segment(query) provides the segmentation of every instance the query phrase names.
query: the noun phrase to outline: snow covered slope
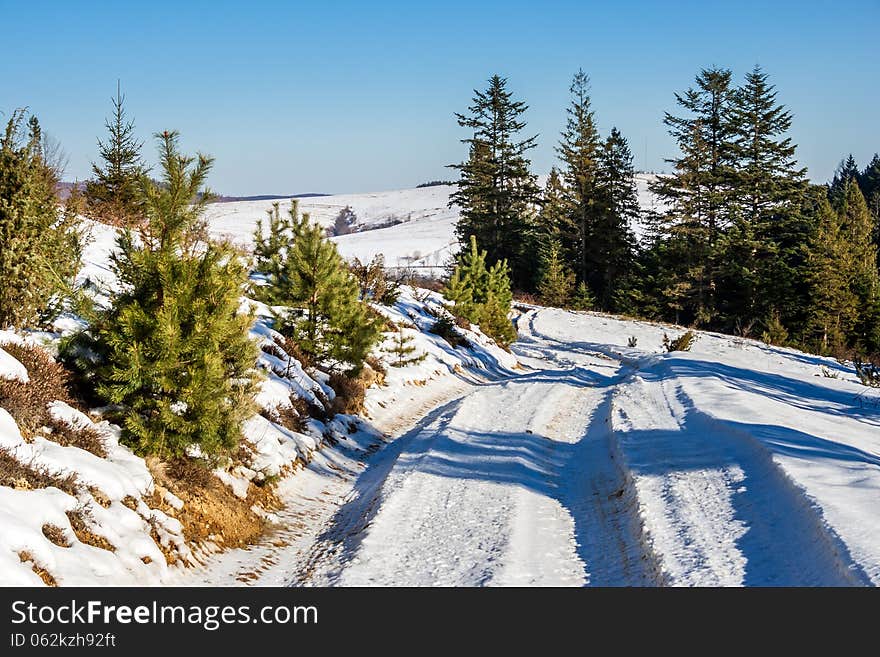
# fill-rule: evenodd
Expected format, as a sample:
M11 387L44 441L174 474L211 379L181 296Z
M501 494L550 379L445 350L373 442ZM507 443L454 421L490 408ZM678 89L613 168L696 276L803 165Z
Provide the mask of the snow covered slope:
M357 257L366 262L378 254L384 254L387 266L420 266L425 274L443 271L435 268L444 265L457 248L454 229L459 214L457 209L448 207L449 197L455 188L449 184L429 187L362 194L349 194L299 199L300 208L323 226L330 226L341 209L349 205L358 217L358 232L333 238L343 255L348 258ZM216 236L230 238L248 248L258 219L264 219L273 201L241 201L212 204L206 213L211 231ZM657 175L638 173L635 178L640 206L647 211L657 209L659 205L647 186ZM632 228L639 238L646 232L643 224L639 222ZM282 211L287 211L290 201L280 201ZM395 223L385 228L370 228ZM544 176L538 180L543 184Z
M832 360L711 333L699 333L691 352L666 353L661 344L664 332L677 336L683 329L597 315L538 308L519 319L521 340L513 349L534 370L481 387L435 411L376 459L357 482L306 569L309 583L351 585L581 585L875 585L880 583L880 395L858 384L852 370Z

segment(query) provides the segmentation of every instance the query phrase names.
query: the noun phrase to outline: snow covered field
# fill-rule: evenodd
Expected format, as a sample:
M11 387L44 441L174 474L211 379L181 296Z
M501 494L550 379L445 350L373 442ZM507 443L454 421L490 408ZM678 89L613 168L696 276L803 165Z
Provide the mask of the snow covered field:
M325 196L298 199L300 208L323 226L330 226L341 209L349 206L359 218L356 227L368 230L333 238L344 257L367 261L378 254L384 254L387 266L397 267L414 266L425 267L421 273L429 274L433 268L445 265L456 249L454 228L458 215L458 209L448 207L449 197L455 187L448 185L372 193ZM239 201L212 204L206 213L214 236L230 238L237 243L249 247L257 219L265 219L267 210L271 209L273 201ZM647 186L656 175L638 173L635 178L640 205L645 211L654 209L655 201ZM636 225L632 228L638 237L644 234L643 225ZM280 201L281 210L287 212L290 201ZM396 221L401 223L383 228L369 228ZM544 185L545 176L538 180Z

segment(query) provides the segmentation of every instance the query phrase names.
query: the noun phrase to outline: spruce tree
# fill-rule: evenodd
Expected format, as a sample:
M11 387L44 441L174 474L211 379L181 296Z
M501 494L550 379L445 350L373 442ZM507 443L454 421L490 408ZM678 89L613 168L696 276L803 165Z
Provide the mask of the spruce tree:
M352 373L359 372L370 350L379 338L378 323L371 314L367 305L359 299L360 288L333 243L325 238L324 231L317 223L308 223L307 214L303 221L295 225L284 268L288 278L285 284L270 280L270 285L279 289L278 304L289 307L279 315L281 332L296 342L303 353L314 362Z
M872 159L859 176L859 185L865 198L869 211L873 218L874 227L873 238L874 244L880 247L880 155L875 154Z
M859 300L851 284L852 276L852 259L847 234L840 216L832 207L827 196L827 189L811 195L817 220L816 231L811 241L808 259L805 265L805 278L809 286L811 307L803 337L808 346L822 353L841 353L848 343L848 339L858 319L859 309Z
M835 171L834 177L828 187L828 195L833 207L838 210L842 207L846 194L847 183L851 180L859 180L860 173L855 159L852 154L849 154L846 159L841 161Z
M239 313L240 299L248 276L240 253L229 245L206 240L203 213L211 194L203 187L213 161L206 156L190 157L179 154L177 132L158 133L162 178L158 183L142 177L139 191L145 218L136 235L129 228L120 231L112 264L121 288L111 296L109 309L99 316L90 330L89 353L96 359L95 382L98 395L119 409L126 439L140 453L170 457L183 455L194 445L207 455L234 450L241 436L241 423L254 411L256 345L248 336L253 317Z
M541 207L538 217L538 226L541 244L545 247L552 241L565 242L571 244L577 243L577 228L572 219L572 214L569 204L569 194L557 168L553 167L548 176L541 198Z
M473 103L468 109L468 114L456 114L459 125L472 131L472 136L461 141L469 145L469 159L465 162L450 166L461 172L457 188L450 198L450 204L460 207L460 217L456 225L456 233L463 246L473 235L485 250L490 265L505 260L509 263L514 284L525 289L533 285L535 225L535 217L539 194L535 176L531 172L527 152L535 146L536 137L519 138L527 123L521 118L528 106L521 101L516 101L507 89L507 79L494 74L485 91L474 91Z
M733 131L735 214L719 248L718 303L724 317L723 325L729 330L772 321L793 324L794 318L790 307L797 294L797 270L802 261L804 246L810 234L799 213L805 188L805 169L799 167L795 155L796 145L786 136L792 121L791 114L776 99L776 91L759 66L745 76L744 85L734 94L730 112Z
M601 256L602 244L593 240L594 226L598 209L597 176L601 146L599 135L596 126L589 93L589 77L580 69L574 76L570 89L571 99L567 112L568 116L557 151L563 163L563 177L568 195L570 219L575 231L565 231L561 237L564 256L574 269L579 281L588 281L591 286L595 284L596 260Z
M570 305L573 309L582 311L593 310L596 306L596 302L587 285L582 280L577 286L571 299Z
M734 93L731 87L731 73L728 69L712 68L702 70L696 79L696 85L683 94L676 94L676 102L688 113L680 118L667 112L664 121L681 152L679 157L665 160L673 166L673 174L659 178L650 187L666 208L662 213L658 223L666 244L665 250L669 258L663 275L666 280L663 293L667 307L674 312L676 322L710 324L716 317L716 283L713 277L718 261L718 242L724 228L732 222L737 212L734 195L736 151L734 145L736 130L730 119L730 107Z
M87 214L90 218L117 226L130 227L136 226L143 218L143 200L139 192L140 177L147 172L140 155L143 143L134 136L134 123L126 119L123 96L118 83L116 97L112 99L113 115L105 123L108 133L107 141L98 140L99 153L103 164L93 163L92 168L94 178L86 183L85 193Z
M858 301L858 315L849 341L852 346L872 352L880 351L880 346L877 342L877 317L875 312L880 294L877 267L877 248L870 239L873 228L872 219L856 179L851 178L845 188L842 206L840 212L841 231L847 244L851 288Z
M27 121L27 131L23 126L26 116L24 109L13 112L0 141L0 327L24 327L47 321L60 311L63 301L70 296L74 279L80 267L84 233L74 208L76 200L68 206L70 211L62 212L55 195L55 188L58 182L55 170L44 160L42 132L38 119L32 115Z
M596 216L590 240L592 285L599 307L608 310L618 310L615 302L623 298L634 283L633 279L636 244L631 225L639 217L640 211L635 183L632 156L627 141L615 127L600 149L596 178Z
M560 247L557 241L552 241L544 251L542 273L540 282L538 286L538 291L544 304L550 306L562 308L568 306L574 287L574 275L568 268L561 258Z

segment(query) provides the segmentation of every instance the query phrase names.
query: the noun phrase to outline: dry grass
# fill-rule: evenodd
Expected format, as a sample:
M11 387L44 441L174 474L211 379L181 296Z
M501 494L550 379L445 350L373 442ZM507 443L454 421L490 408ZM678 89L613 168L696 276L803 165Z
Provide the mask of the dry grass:
M250 485L253 495L244 500L234 495L229 488L202 466L195 464L188 466L178 460L172 464L150 458L146 461L157 484L171 492L184 502L184 509L178 510L170 507L157 492L149 501L150 506L157 508L180 521L183 526L183 536L188 543L195 544L211 541L226 547L243 547L256 541L263 533L266 527L265 521L251 509L261 493L252 491L256 486ZM153 537L168 559L167 549L162 546L157 534Z
M23 463L17 459L8 448L0 447L0 486L6 486L21 490L29 490L55 487L75 497L77 493L77 481L74 475L59 475L44 468Z
M31 435L43 426L49 424L51 419L47 407L52 401L58 400L67 402L71 401L67 386L69 375L66 369L59 364L43 349L37 346L13 344L2 345L3 350L20 362L28 370L29 383L0 379L0 406L7 410L16 421L22 432Z
M103 537L92 532L88 525L83 511L68 511L66 514L71 524L71 526L78 540L83 543L95 547L113 552L117 549Z
M62 445L79 447L101 458L106 458L108 454L104 440L100 433L91 427L75 428L64 422L53 419L48 422L53 432L47 437Z
M30 563L32 571L39 576L46 586L53 587L57 587L58 585L56 580L47 570L36 564L32 555L26 551L20 551L18 555L22 563Z
M68 540L63 529L56 525L48 524L44 524L42 527L42 532L45 537L54 544L58 546L67 548L71 546L71 544Z
M337 373L332 373L329 382L336 394L331 403L331 411L333 415L341 413L346 414L357 414L364 411L364 398L366 389L362 375L353 378Z

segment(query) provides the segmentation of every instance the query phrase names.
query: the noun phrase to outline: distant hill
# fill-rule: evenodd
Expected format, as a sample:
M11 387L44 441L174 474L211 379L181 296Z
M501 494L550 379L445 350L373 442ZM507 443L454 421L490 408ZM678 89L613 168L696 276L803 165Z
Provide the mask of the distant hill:
M292 198L308 198L328 196L328 194L318 193L302 193L304 194L282 195L265 195L243 196L219 196L212 202L219 203L245 201L285 200Z
M284 200L292 198L307 198L327 196L327 194L319 193L304 193L302 194L280 195L231 196L220 195L213 201L219 203L227 202L246 201ZM60 182L56 187L56 192L60 200L64 201L68 198L72 189L77 186L81 192L85 190L85 182Z

